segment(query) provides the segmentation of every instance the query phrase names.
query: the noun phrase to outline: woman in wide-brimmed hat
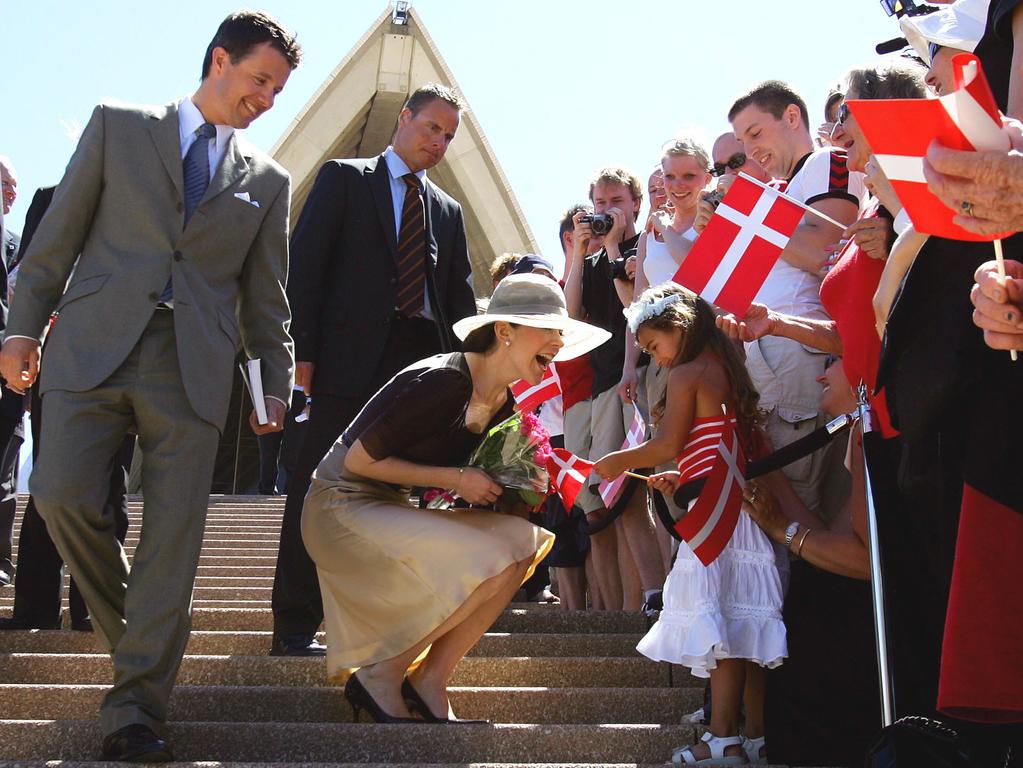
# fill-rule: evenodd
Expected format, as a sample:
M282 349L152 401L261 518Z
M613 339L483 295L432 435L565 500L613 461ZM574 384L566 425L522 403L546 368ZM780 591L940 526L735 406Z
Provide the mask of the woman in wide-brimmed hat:
M482 470L464 466L486 431L513 413L509 385L520 378L537 384L552 361L575 357L606 341L607 332L569 318L562 290L546 276L512 275L497 287L485 313L458 321L453 328L465 351L423 359L399 373L373 397L318 466L303 508L303 540L317 568L323 598L328 642L328 673L335 681L350 675L344 692L357 714L364 709L379 722L408 722L413 712L429 722L456 722L448 704L447 683L457 663L475 645L553 543L553 534L517 516L477 509L421 510L410 505L410 487L452 488L467 504L484 505L495 502L503 489Z

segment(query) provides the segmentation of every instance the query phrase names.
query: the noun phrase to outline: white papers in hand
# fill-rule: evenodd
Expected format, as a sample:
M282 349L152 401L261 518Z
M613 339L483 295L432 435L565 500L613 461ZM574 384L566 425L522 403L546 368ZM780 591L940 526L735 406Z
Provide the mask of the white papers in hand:
M258 423L262 425L268 424L268 419L264 397L261 373L261 359L249 359L245 365L238 364L255 409Z

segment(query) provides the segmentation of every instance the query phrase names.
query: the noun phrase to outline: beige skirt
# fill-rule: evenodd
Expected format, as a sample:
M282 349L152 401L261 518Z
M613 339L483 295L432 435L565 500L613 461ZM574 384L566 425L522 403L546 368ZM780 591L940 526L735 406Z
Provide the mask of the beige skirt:
M480 584L515 563L533 557L526 579L552 547L555 535L518 517L481 510L421 510L410 505L408 490L352 475L343 470L345 448L339 440L316 471L303 508L302 535L307 550L316 565L323 603L328 646L327 659L329 678L341 680L353 669L389 659L413 647L445 621Z

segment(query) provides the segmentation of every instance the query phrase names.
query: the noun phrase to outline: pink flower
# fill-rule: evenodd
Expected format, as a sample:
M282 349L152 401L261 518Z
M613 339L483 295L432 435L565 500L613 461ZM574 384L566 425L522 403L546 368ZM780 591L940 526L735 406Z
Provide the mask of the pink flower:
M553 454L549 441L542 442L538 445L534 454L534 461L541 467L546 467L548 461Z
M453 503L455 499L451 494L444 490L439 488L428 488L423 493L422 497L424 502L428 504L433 501L439 498L443 498L446 501Z

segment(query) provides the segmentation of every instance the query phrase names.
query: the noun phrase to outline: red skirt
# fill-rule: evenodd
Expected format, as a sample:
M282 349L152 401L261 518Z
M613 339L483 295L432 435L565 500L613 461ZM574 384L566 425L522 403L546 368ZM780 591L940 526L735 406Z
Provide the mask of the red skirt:
M991 723L1023 722L1023 515L966 485L964 493L942 652L938 707L941 712L960 719Z

